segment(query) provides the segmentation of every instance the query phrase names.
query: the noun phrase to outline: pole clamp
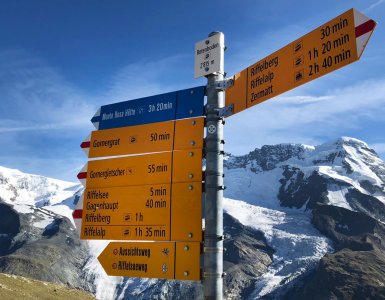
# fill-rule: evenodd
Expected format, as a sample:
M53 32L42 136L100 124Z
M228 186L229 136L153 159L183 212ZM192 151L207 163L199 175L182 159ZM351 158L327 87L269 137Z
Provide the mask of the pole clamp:
M213 239L219 241L223 240L225 239L224 235L208 234L204 233L204 237L205 241L207 239Z
M211 171L206 170L205 173L206 178L208 176L213 176L224 177L224 174L220 172L213 171L209 170Z
M226 188L227 187L223 185L217 186L219 185L214 185L206 184L205 186L205 190L212 188L220 190L225 190Z
M234 81L234 76L232 77L226 78L222 80L216 81L213 83L209 85L207 85L207 88L213 87L218 90L222 90L223 91L230 87L234 86L235 79Z
M221 117L227 117L233 114L234 112L234 104L229 104L231 105L228 105L222 108L218 109L218 116Z
M223 124L225 123L224 118L229 116L233 114L234 112L234 104L230 104L221 108L215 107L208 105L205 106L206 115L211 114L209 113L214 114L219 117L217 119L217 120L221 120Z
M204 272L203 275L204 278L224 278L224 276L228 275L225 272L221 273L214 273Z
M204 253L217 253L224 252L224 248L216 247L204 247Z

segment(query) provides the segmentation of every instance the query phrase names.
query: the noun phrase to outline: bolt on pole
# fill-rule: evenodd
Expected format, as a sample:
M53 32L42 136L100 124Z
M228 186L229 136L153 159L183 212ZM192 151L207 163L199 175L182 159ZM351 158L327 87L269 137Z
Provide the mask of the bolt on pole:
M204 280L204 299L209 300L213 299L218 300L223 299L223 192L224 188L223 171L223 156L224 152L223 147L224 143L223 130L224 123L223 118L219 117L219 109L224 108L224 91L217 88L216 83L224 80L224 59L221 60L221 71L206 76L208 80L206 93L207 97L206 114L207 133L205 142L206 165L205 188L205 205L204 212L205 220L204 243L204 268L203 272ZM220 32L213 32L208 36L220 35L221 45L224 45L224 35ZM221 47L221 57L224 58L224 47Z

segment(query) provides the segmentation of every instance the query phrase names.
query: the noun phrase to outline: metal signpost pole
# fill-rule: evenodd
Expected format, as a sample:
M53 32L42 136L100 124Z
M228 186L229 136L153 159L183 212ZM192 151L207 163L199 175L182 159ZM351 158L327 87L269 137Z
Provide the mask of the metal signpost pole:
M213 299L222 299L223 293L223 191L224 187L223 182L223 146L224 142L223 138L223 118L219 117L219 109L224 106L224 91L217 89L217 83L223 81L224 77L223 67L219 72L207 75L208 81L207 89L206 93L207 97L206 115L207 132L205 149L206 157L205 196L205 207L204 211L205 217L204 248L204 296L206 300ZM219 32L212 32L209 37L220 34L223 41L223 33ZM222 47L221 51L225 51Z

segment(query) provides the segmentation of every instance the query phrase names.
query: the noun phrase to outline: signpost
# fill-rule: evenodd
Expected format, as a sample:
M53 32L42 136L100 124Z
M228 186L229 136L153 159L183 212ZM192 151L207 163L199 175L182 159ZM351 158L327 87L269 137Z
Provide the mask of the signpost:
M359 59L377 23L355 10L351 9L235 75L233 81L224 79L224 35L215 31L206 39L196 43L194 77L208 77L207 87L200 87L102 106L91 120L97 129L81 145L90 158L142 154L138 155L89 161L77 176L86 188L83 196L79 200L73 215L82 239L129 240L145 240L148 242L111 242L98 258L108 275L187 280L201 280L200 259L202 235L202 182L204 181L205 204L204 209L205 226L204 237L204 264L203 274L205 299L223 299L223 183L223 133L224 117L230 112L237 113L349 64ZM204 147L206 162L205 179L202 178L202 147ZM203 144L203 126L207 126L207 135ZM206 108L203 103L205 92L208 98ZM223 96L226 88L226 107Z
M203 148L204 118L202 117L173 121L169 121L143 125L122 127L118 128L94 131L82 142L81 147L86 153L90 159L92 158L123 155L177 150L194 149Z
M204 116L204 104L205 86L199 87L168 93L128 101L101 106L94 116L91 120L97 130L101 130L121 127L138 125L188 118Z
M150 278L172 279L183 280L200 280L200 242L111 242L103 251L98 258L99 261L108 275L113 276L145 277Z
M234 86L226 90L226 106L234 105L232 112L236 113L272 98L278 95L322 76L351 63L359 59L375 27L375 22L354 9L351 9L270 55L261 60L235 75L235 81Z

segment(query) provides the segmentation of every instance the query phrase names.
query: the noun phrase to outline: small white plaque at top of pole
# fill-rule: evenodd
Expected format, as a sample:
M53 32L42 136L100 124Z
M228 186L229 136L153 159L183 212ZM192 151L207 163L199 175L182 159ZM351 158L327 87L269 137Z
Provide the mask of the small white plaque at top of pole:
M224 35L221 33L217 33L195 44L195 56L194 78L200 77L215 73L224 73L224 62L223 51L221 51L224 47Z

